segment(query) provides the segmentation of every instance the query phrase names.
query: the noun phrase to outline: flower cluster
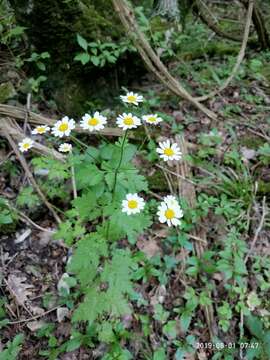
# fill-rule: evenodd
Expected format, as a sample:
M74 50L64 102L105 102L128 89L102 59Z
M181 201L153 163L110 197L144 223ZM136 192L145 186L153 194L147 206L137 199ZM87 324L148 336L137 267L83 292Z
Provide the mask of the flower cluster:
M170 195L165 197L159 206L157 214L161 223L166 223L170 226L178 226L183 215L182 211L179 204L174 196ZM130 129L134 129L141 125L143 121L148 124L157 125L164 120L156 114L143 115L141 119L130 112L125 112L116 118L116 125L125 131ZM57 121L51 129L46 125L41 125L32 130L32 135L42 135L51 132L56 138L61 138L70 136L71 132L76 126L76 122L65 115L62 119ZM183 156L177 143L172 142L168 139L160 143L156 150L160 158L164 161L179 161ZM90 132L103 130L107 122L107 118L97 111L92 114L86 113L82 118L79 124L81 128ZM145 203L144 199L136 194L127 194L126 199L122 201L122 211L129 215L140 213L144 209ZM137 106L144 101L143 96L133 92L127 92L127 94L119 96L125 104ZM34 142L31 138L26 137L18 144L21 152L25 152L34 146ZM69 154L72 150L72 144L65 142L58 147L58 151Z
M171 195L167 195L163 200L158 207L158 211L157 214L161 223L167 223L168 227L175 226L179 226L181 222L180 220L183 216L183 212L176 198ZM131 215L139 213L144 209L145 203L144 199L136 193L130 193L126 195L126 198L122 202L122 212L126 213L127 215Z

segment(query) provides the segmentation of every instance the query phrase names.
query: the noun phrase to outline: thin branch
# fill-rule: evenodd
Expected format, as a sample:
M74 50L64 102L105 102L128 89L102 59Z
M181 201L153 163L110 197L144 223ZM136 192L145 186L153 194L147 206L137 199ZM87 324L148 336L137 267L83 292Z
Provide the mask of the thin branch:
M11 325L23 323L29 322L45 316L50 313L58 309L60 307L58 306L56 307L55 307L41 314L34 316L30 318L16 321L9 322L7 325Z
M15 208L10 206L15 212L17 212L20 218L20 220L30 225L31 225L37 229L43 232L47 232L53 234L55 233L55 231L44 228L37 224L27 216L23 213L19 211L19 210Z
M157 164L155 166L171 174L176 176L176 177L180 178L185 181L190 183L195 186L199 185L197 184L191 180L186 178L179 173L174 172L170 170L169 169Z
M213 120L217 120L217 115L212 111L206 107L202 104L196 99L180 84L178 80L173 77L169 72L167 68L162 62L150 45L144 34L143 34L138 25L132 8L128 5L126 0L112 0L113 4L118 15L128 34L133 41L135 46L139 52L150 71L154 73L161 82L171 91L178 96L186 100L187 100L211 119Z
M244 261L246 264L252 252L253 251L257 241L259 235L263 227L265 219L267 213L266 202L266 198L264 195L263 199L262 208L262 214L258 228L257 228L253 239L249 250L244 260Z
M5 132L5 135L20 162L27 176L33 187L36 191L37 192L41 199L52 214L55 219L57 223L61 223L61 220L55 211L52 206L48 201L43 193L39 187L32 174L25 159L20 153L16 144L13 139L8 133L9 132Z
M207 245L207 241L199 237L194 235L195 234L187 234L188 237L194 240L199 241L205 244L206 245Z
M203 23L217 35L222 38L226 38L232 41L241 42L242 38L227 33L222 30L216 25L217 19L213 17L213 15L209 10L209 9L203 1L199 0L197 0L193 6L194 13L198 15ZM212 20L208 17L207 17L202 9L202 7L206 9L213 18L213 20Z
M230 83L233 79L237 73L244 58L249 35L252 18L253 9L254 5L254 0L249 0L249 5L247 13L246 22L243 38L241 47L234 67L230 75L220 88L214 91L213 91L207 95L199 97L196 98L197 101L204 101L214 97L224 90Z
M26 109L15 106L0 104L0 115L6 116L12 118L18 119L19 120L24 121L27 113ZM43 116L44 115L33 113L35 112L28 111L28 122L38 125L44 125L53 126L56 120ZM123 136L123 131L118 128L113 128L107 127L97 132L93 132L90 134L101 134L105 136ZM80 133L86 133L78 124L75 130ZM0 131L2 125L3 119L1 119L0 124Z

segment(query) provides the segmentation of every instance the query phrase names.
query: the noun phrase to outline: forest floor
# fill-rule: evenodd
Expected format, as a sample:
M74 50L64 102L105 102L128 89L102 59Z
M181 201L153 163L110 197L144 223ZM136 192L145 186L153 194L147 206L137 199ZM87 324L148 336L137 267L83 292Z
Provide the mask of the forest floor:
M269 318L269 288L264 283L270 280L268 265L270 252L270 219L266 208L269 203L270 159L270 85L258 70L256 77L247 66L246 73L242 75L220 95L206 103L215 112L222 113L223 118L215 123L185 102L173 97L160 85L146 80L143 86L130 88L147 96L149 89L154 89L156 103L155 110L168 115L173 122L165 122L158 131L158 138L175 136L182 130L186 142L193 144L190 151L191 159L188 159L193 174L190 178L198 196L203 193L210 209L200 225L205 230L209 259L210 266L211 252L216 253L223 246L224 237L234 229L240 233L247 249L252 249L252 254L245 250L244 257L248 254L247 270L239 274L246 279L248 292L255 291L260 301L253 309L257 315L265 313ZM74 350L55 355L56 344L60 345L70 338L71 330L70 311L59 295L59 283L66 272L65 268L72 251L60 240L54 240L51 232L58 226L45 209L40 205L35 214L25 211L25 218L19 217L15 227L0 234L0 270L2 284L1 291L5 299L2 316L7 324L2 323L1 336L4 343L19 333L26 337L18 359L42 359L41 350L48 359L58 358L64 360L100 358L106 351L106 346L102 342L92 349L82 346ZM183 304L183 294L186 286L203 287L203 282L197 283L192 271L196 265L186 257L190 250L185 246L177 248L163 241L168 237L168 230L157 224L144 236L140 236L136 244L129 245L133 252L142 251L150 261L150 267L153 271L147 282L138 281L137 289L145 301L142 307L135 307L137 316L122 319L128 332L137 335L131 339L121 341L137 359L148 359L164 338L166 343L167 359L172 359L178 346L173 331L173 322L177 317L173 310ZM23 172L19 171L16 156L7 148L0 153L2 164L8 160L10 166L3 166L0 171L0 194L11 201L16 201L18 190L27 180ZM211 278L213 303L221 306L223 301L233 304L235 299L229 299L225 283L236 287L238 279L216 270ZM235 343L239 335L240 314L234 310L233 316L225 318L215 312L214 321L219 328L219 335L224 343ZM166 179L155 180L155 170L145 156L138 154L134 161L143 166L143 174L148 178L150 190L158 197L164 195L164 190L168 185ZM209 341L209 332L203 310L199 308L189 324L189 335L195 336L201 343ZM210 359L214 353L213 349L202 348L195 352L187 351L184 359ZM198 86L197 78L202 79L203 64L196 64L202 69L195 74L186 70L185 80L194 91ZM182 328L177 328L179 345L186 335ZM217 72L226 65L213 64ZM170 319L168 327L164 330L165 319ZM220 320L231 322L229 328ZM189 273L183 272L186 261ZM28 222L27 217L32 217L34 224ZM174 69L175 74L179 74L179 69ZM173 178L173 186L178 180ZM248 227L241 228L244 222ZM149 136L156 137L154 132ZM37 225L46 231L38 229ZM162 304L162 310L157 307Z

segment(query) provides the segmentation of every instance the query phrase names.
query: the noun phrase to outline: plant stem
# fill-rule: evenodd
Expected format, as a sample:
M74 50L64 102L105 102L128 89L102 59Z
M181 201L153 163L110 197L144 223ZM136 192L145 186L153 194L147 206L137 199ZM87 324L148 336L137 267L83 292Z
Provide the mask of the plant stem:
M124 147L127 136L128 130L126 130L122 140L120 156L119 162L115 170L114 177L114 179L112 191L112 203L114 202L115 196L115 192L116 188L117 180L118 173L122 163L123 157ZM108 221L106 231L106 239L108 240L110 225L110 221Z
M128 131L127 129L126 132L125 132L121 146L121 149L119 162L117 168L115 169L114 180L112 192L112 200L114 200L115 194L116 185L117 181L117 177L122 161L123 157L124 147Z
M72 162L72 158L70 162L71 173L71 177L73 192L73 196L75 200L77 197L77 191L76 182L75 175L74 166ZM72 155L72 152L71 153Z
M71 136L70 137L71 139L78 144L79 144L79 145L82 149L83 147L87 149L88 149L88 145L87 145L81 141L76 138L77 137ZM88 152L86 153L95 161L97 161L97 159L92 155Z

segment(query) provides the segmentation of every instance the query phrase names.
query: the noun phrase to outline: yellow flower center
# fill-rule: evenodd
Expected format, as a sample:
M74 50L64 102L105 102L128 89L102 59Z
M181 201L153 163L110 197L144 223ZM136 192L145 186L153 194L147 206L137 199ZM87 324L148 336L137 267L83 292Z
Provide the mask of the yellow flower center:
M168 156L170 156L174 155L174 151L170 148L165 148L164 150L164 154Z
M134 123L134 121L132 117L125 117L123 121L125 125L133 125Z
M25 143L24 145L23 143L23 148L25 149L29 149L30 148L30 144L29 143Z
M127 96L127 100L130 102L135 102L136 100L136 96L132 95L128 95L130 96Z
M46 132L44 131L46 131L44 127L39 127L36 129L39 134L42 134Z
M128 202L128 206L130 209L134 209L138 207L138 202L135 200L129 200Z
M88 125L93 126L95 126L99 124L99 120L98 119L93 117L94 118L90 118L88 121Z
M165 217L170 220L171 219L175 217L175 212L171 209L167 209L165 212Z
M63 123L59 126L58 130L62 132L66 132L64 131L68 130L68 124L67 123Z
M156 117L152 116L153 117L149 117L148 120L150 122L156 122Z

